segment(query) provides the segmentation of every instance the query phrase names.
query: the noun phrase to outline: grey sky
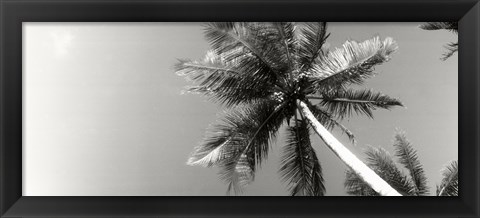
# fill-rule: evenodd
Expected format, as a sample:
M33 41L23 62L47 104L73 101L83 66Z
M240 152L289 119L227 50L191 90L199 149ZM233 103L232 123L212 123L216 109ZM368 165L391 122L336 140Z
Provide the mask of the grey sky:
M173 65L180 59L200 59L209 48L200 23L24 23L24 173L23 195L82 195L86 196L101 195L225 195L226 187L217 175L217 168L188 167L185 163L194 146L200 142L207 126L216 119L222 108L199 95L181 94L183 89L188 83L174 74ZM418 28L419 23L329 23L330 47L339 47L347 38L362 41L377 35L383 38L390 36L398 42L399 50L389 62L377 68L378 75L367 82L364 86L402 100L406 107L375 111L375 120L357 116L343 122L357 137L358 143L355 147L349 143L346 137L334 132L345 145L361 158L367 145L381 146L391 152L395 128L403 129L417 150L432 188L441 181L441 168L450 161L457 159L458 149L458 100L457 81L458 67L457 54L444 62L439 59L444 51L443 44L457 40L456 35L445 31L426 31ZM286 184L281 183L278 170L284 138L282 133L262 168L257 172L255 181L246 189L245 195L288 195ZM316 135L311 136L323 168L328 195L345 195L343 183L346 166L324 146Z

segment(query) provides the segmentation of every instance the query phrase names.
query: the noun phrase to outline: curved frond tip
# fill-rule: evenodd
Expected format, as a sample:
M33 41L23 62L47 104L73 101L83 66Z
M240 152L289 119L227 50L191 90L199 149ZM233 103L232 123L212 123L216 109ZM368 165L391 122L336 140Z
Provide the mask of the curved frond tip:
M329 112L341 118L354 115L352 113L360 114L364 114L373 119L373 110L380 108L385 109L389 109L395 106L403 106L403 104L398 100L378 92L374 92L371 90L358 90L348 89L346 90L338 91L334 91L325 93L321 99L320 105L324 106Z
M349 41L345 42L341 48L338 48L330 52L324 57L322 59L319 64L315 65L309 73L309 77L314 80L317 85L321 86L334 87L347 85L351 83L360 84L367 78L373 76L373 70L376 65L381 64L390 60L391 56L398 48L397 43L390 37L385 38L383 41L378 36L363 42Z
M231 139L227 139L222 144L215 148L206 155L202 157L197 154L198 155L193 154L187 161L187 165L194 166L198 166L209 167L221 160L223 155L222 151L226 146L230 140Z
M443 169L443 178L440 185L438 186L437 187L437 196L458 196L458 191L459 187L458 180L458 163L457 161L453 161Z
M413 182L412 182L414 189L412 194L419 196L423 196L428 195L429 191L429 187L427 185L427 179L423 167L420 162L416 151L409 142L406 138L404 134L396 134L395 139L394 148L395 146L395 155L399 158L400 162L409 172L411 178Z
M282 176L282 180L289 183L289 189L292 196L323 196L325 193L324 178L323 180L322 169L310 141L308 123L306 120L295 120L295 126L288 128L288 136L287 143L285 146L281 164L280 172Z
M420 25L419 28L426 30L442 30L442 29L451 31L456 32L458 32L458 22L427 22Z

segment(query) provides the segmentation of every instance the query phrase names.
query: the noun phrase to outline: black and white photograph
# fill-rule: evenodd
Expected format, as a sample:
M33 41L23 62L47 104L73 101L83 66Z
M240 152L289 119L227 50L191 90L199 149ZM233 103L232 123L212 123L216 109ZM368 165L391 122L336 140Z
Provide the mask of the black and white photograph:
M458 22L22 22L22 196L346 196L458 196L459 190L459 93Z

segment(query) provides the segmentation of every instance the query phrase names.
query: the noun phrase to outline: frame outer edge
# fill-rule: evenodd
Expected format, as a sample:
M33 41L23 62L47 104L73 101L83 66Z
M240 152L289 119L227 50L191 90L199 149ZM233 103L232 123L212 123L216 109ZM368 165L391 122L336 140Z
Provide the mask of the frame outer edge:
M3 106L0 109L0 193L1 191L0 198L0 217L4 215L5 212L3 204L4 200L4 184L3 179L5 174L3 169L5 165L4 162L4 115ZM4 79L4 66L3 62L4 58L4 49L0 49L0 105L5 105L4 102L4 91L3 87ZM4 48L4 33L5 35L4 26L4 1L0 0L0 48Z
M474 135L472 137L475 156L473 160L468 159L463 161L459 159L460 169L467 160L466 165L472 164L475 166L471 166L475 173L474 175L465 175L460 170L459 175L461 180L469 179L468 183L473 183L474 190L468 191L463 188L461 184L465 182L460 181L460 191L459 195L464 203L470 210L471 216L476 217L480 217L480 131L480 101L478 100L480 96L480 12L480 2L477 2L459 21L465 20L467 22L465 30L474 26L474 31L468 31L469 34L461 34L463 27L462 23L459 23L459 39L473 43L468 45L459 44L459 67L471 67L474 69L464 69L460 71L472 73L473 75L459 75L459 82L468 83L466 88L459 87L459 106L463 104L463 108L459 109L459 122L463 122L468 127L473 127L473 129L462 129ZM473 119L460 115L464 112L468 112L473 109ZM461 144L462 132L459 132L459 155L463 155ZM460 64L468 58L469 65ZM472 104L468 103L472 100L477 100ZM469 89L467 86L473 83Z
M473 37L477 38L475 42L475 47L469 51L473 51L472 57L478 58L472 71L477 73L474 80L475 86L471 88L475 93L470 96L469 99L473 96L477 98L476 104L474 105L476 118L473 120L476 132L480 124L480 118L479 114L480 104L478 97L480 92L479 83L479 77L478 73L480 68L479 58L480 52L479 42L480 32L479 26L480 20L480 4L477 0L476 4L472 4L472 8L465 16L473 17L476 19L474 22L476 26L475 32ZM6 197L4 192L6 188L4 179L5 173L3 169L6 167L4 148L5 144L5 137L6 125L4 121L5 119L5 112L3 106L0 109L0 159L0 170L1 168L0 177L1 175L0 182L0 194L0 217L4 217L8 211L5 210L12 208L7 208L3 201ZM6 92L5 91L5 80L4 82L5 73L4 58L6 58L5 50L1 48L5 47L5 22L6 18L5 9L5 4L15 2L11 0L0 0L0 48L0 104L4 105ZM473 201L469 201L464 204L469 208L474 210L468 212L477 217L478 217L480 213L479 196L480 197L479 187L480 175L478 171L480 160L478 142L479 144L479 136L475 134L475 151L476 157L474 161L477 172L473 177L476 181L476 191L474 195ZM18 1L21 2L35 2L33 1ZM60 1L51 1L55 3ZM9 206L16 204L14 202ZM75 2L83 2L81 1L72 1Z

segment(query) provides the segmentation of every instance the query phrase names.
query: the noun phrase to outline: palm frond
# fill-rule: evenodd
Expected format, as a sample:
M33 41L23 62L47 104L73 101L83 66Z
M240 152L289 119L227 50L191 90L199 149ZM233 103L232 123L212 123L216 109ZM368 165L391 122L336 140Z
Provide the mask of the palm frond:
M317 58L323 52L322 47L329 35L327 32L327 26L326 22L309 22L304 25L301 29L299 35L299 46L298 48L300 63L303 67L301 68L304 70L308 70L312 65L312 64Z
M250 69L240 63L243 59L226 62L224 56L216 54L210 50L202 61L193 61L185 60L181 61L175 66L177 74L184 77L196 85L190 87L186 90L190 92L204 94L214 101L228 106L232 106L244 103L248 103L265 97L273 93L271 79L263 77L253 72L254 69Z
M369 185L362 180L357 174L350 170L347 170L346 175L346 179L344 183L344 187L346 188L347 192L347 194L357 196L380 196L376 191L372 189Z
M412 195L415 189L413 183L407 176L403 174L400 170L395 164L391 156L383 149L370 147L366 152L367 158L367 165L373 170L383 179L388 183L395 189L403 195ZM347 193L351 195L362 196L378 196L380 195L371 188L357 175L353 171L349 169L346 173L346 179L344 183L345 188L347 189Z
M273 77L277 79L281 79L281 73L287 66L282 58L282 54L281 49L282 45L279 45L278 35L275 28L264 23L236 23L230 24L220 23L210 23L206 26L206 30L205 34L213 49L218 54L225 54L225 60L229 61L238 59L242 57L250 57L249 61L241 64L249 64L254 66L247 66L250 68L252 67L266 76Z
M221 56L217 55L214 52L208 51L203 61L180 60L175 66L176 74L180 76L184 76L187 80L197 82L201 81L206 83L209 82L209 76L216 74L222 75L240 75L245 74L235 68L235 64L223 62Z
M419 27L422 29L427 30L442 30L442 29L458 33L458 22L428 22L423 24L422 23Z
M413 148L410 143L406 138L404 134L398 133L395 137L394 148L395 146L395 155L399 158L400 162L409 172L410 176L413 181L413 184L415 189L413 194L419 196L423 196L428 195L429 191L427 184L427 179L423 168L418 159L417 152Z
M278 130L285 119L284 104L278 105L276 101L266 100L229 113L224 119L221 125L217 125L212 134L206 142L197 147L190 162L200 165L207 166L216 165L220 167L220 178L227 182L229 190L234 190L235 193L241 193L242 188L253 181L255 171L267 157L270 142L274 139Z
M354 134L347 128L337 121L335 119L333 115L325 110L319 107L320 106L313 105L308 101L306 101L309 108L312 112L312 113L319 122L328 129L331 130L335 128L333 127L337 127L345 134L346 134L353 144L356 144L356 140Z
M206 140L202 146L197 147L189 159L188 158L187 164L192 166L197 165L208 167L210 167L214 164L225 158L226 158L224 154L224 150L228 147L231 149L233 143L232 142L233 136L229 136L228 134L222 135L224 136L219 135L214 138L213 137L207 141Z
M385 109L389 109L394 106L403 106L399 100L395 99L383 94L379 93L375 93L370 90L354 90L351 89L347 90L337 90L323 93L320 104L327 109L327 111L341 118L352 115L353 113L366 115L371 118L373 118L373 114L372 110L379 108Z
M284 49L286 54L290 54L294 48L294 43L296 42L296 38L295 31L296 25L292 22L276 22L272 23L278 34L278 38ZM286 51L290 51L288 52L286 52Z
M366 152L368 165L383 179L388 183L395 189L403 195L412 195L414 192L414 186L409 178L401 172L401 170L397 167L392 158L387 151L381 148L375 148L371 147Z
M278 33L280 37L278 38L284 40L281 42L286 42L287 45L291 46L291 42L292 44L294 42L295 32L294 34L295 28L295 24L291 22L274 22L273 24L274 28L276 28Z
M293 69L293 65L295 64L291 53L294 48L293 46L295 42L295 36L294 29L295 31L295 26L293 23L289 22L276 22L272 24L274 25L274 26L277 30L279 35L279 39L283 44L285 51L284 53L286 57L285 60L287 61L289 69L291 70Z
M391 38L388 37L382 41L378 36L360 43L355 41L348 41L344 43L342 48L338 48L328 53L319 63L314 65L311 71L309 71L308 76L316 86L318 89L327 90L341 86L343 87L349 84L362 84L365 79L373 76L373 71L375 66L381 64L390 60L390 55L398 49L396 42Z
M437 196L458 196L458 191L459 187L458 180L458 162L453 160L450 164L443 169L443 178L440 185L438 186L437 187Z
M188 162L191 165L199 165L207 167L216 164L227 157L231 157L241 154L249 142L255 147L257 161L261 161L264 155L268 154L268 141L280 126L284 118L283 107L276 102L271 100L265 100L253 104L243 105L231 110L227 113L215 124L211 126L207 132L206 137L200 145L196 147Z
M445 47L447 50L448 51L444 53L442 58L440 59L444 61L451 57L452 55L458 51L458 42L456 43L450 43L445 46Z
M254 155L252 155L252 149L247 153L241 153L237 155L233 158L228 159L227 161L223 162L219 165L220 169L220 178L227 183L227 189L226 193L229 194L233 191L234 194L239 194L243 193L245 187L253 181L255 177L255 172L257 167L254 159Z
M428 22L418 26L422 29L427 30L445 30L458 34L458 22ZM447 50L448 51L444 53L442 58L440 59L444 61L446 60L450 57L456 52L458 51L458 42L456 43L449 43L449 44L445 46Z
M304 120L296 120L294 127L288 127L288 136L287 143L285 146L281 164L280 172L282 176L283 181L289 183L289 189L292 196L323 196L325 192L324 180L322 174L322 169L310 141L308 123Z

